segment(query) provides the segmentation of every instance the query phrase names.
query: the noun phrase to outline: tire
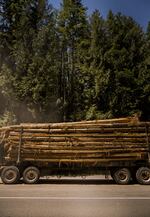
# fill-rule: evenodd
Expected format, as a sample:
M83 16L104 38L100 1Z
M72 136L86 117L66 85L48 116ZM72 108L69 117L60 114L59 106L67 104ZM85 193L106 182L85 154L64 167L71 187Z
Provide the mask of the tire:
M40 177L40 172L38 168L34 167L28 167L24 170L23 175L23 181L27 184L34 184L38 182Z
M113 176L113 178L117 184L126 185L130 183L131 179L131 173L129 169L125 168L122 168L118 169L115 171L114 172L112 176Z
M20 177L20 173L18 168L15 166L8 166L4 167L1 173L1 179L3 183L8 184L15 184L19 181Z
M150 169L147 167L141 167L137 170L136 174L136 178L139 184L148 185L150 184Z

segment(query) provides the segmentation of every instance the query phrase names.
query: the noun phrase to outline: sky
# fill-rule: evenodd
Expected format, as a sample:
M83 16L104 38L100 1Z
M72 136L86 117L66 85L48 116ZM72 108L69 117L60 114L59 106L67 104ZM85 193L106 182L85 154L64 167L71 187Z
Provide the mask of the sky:
M88 9L88 14L91 14L95 9L99 9L100 12L104 19L105 18L106 18L108 11L111 10L115 13L120 12L125 15L130 16L145 29L146 29L147 25L150 20L150 0L82 0L83 5L87 7ZM49 0L52 5L56 8L59 8L61 0Z

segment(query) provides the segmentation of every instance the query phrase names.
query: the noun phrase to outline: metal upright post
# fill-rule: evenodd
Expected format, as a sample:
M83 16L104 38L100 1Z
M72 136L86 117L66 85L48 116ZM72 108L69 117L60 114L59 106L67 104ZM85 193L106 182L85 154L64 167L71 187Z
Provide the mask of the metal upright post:
M18 165L20 163L21 155L21 149L22 141L23 127L21 127L20 135L19 140L18 152L17 163Z

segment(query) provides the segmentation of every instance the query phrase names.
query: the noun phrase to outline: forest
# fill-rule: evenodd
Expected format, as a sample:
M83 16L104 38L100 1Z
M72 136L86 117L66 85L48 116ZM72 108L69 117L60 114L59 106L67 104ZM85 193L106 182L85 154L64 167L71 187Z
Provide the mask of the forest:
M150 21L147 25L147 30L144 29L131 17L126 16L120 13L115 14L110 10L105 19L101 16L101 12L97 10L89 15L81 0L63 0L59 10L54 8L50 1L46 0L0 0L0 126L29 122L60 122L114 118L130 116L137 114L144 120L150 120Z

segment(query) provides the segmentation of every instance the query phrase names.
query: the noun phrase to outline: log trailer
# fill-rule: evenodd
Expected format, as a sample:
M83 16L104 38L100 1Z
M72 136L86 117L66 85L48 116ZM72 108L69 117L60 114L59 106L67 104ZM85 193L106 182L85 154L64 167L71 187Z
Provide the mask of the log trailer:
M4 127L0 128L0 174L2 182L6 184L15 184L22 178L24 183L31 184L37 183L40 177L45 176L60 176L65 175L70 176L79 175L83 176L97 174L110 174L117 184L129 184L132 180L136 180L138 183L147 185L150 184L150 122L141 122L134 118L128 118L112 119L104 120L58 123L30 124L23 124Z

